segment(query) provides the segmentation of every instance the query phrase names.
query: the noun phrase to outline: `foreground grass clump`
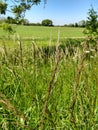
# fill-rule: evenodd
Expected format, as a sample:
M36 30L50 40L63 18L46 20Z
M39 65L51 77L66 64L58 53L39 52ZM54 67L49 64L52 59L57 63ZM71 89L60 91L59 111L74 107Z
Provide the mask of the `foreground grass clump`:
M93 130L91 129L97 130L98 128L98 68L98 45L97 41L94 46L91 44L89 39L88 39L78 46L71 44L70 46L66 45L62 47L63 46L49 47L39 47L33 42L30 47L23 48L23 44L19 40L19 45L12 49L5 46L0 48L0 129L3 130L14 130L12 129L19 130L52 130L50 129L59 130L64 130L62 129L69 130Z

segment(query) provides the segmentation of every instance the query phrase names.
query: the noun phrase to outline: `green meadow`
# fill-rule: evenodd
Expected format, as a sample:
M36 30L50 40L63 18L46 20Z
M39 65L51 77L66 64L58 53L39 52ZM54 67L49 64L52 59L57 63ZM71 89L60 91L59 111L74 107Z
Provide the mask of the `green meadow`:
M26 26L19 26L16 30L19 34L20 36L25 37L33 37L37 38L35 37L42 38L51 38L49 37L57 38L58 36L58 32L60 32L60 37L64 38L65 37L79 37L84 36L83 33L83 28L78 28L64 27L46 27L40 26L42 27L38 26L40 27L34 26L30 26L32 27Z
M58 38L58 36L60 40L65 41L67 39L74 38L72 39L77 39L77 38L81 39L85 37L85 35L83 33L84 28L66 27L52 27L36 26L23 26L13 25L13 30L14 28L15 32L13 35L10 35L2 29L0 29L0 41L1 45L4 43L10 47L11 46L12 48L12 46L17 44L17 40L21 39L23 42L23 46L28 46L33 43L32 42L32 41L37 42L35 43L39 46L45 46L56 45Z
M55 27L19 26L14 26L16 33L8 37L7 33L0 29L0 130L98 130L98 39L83 38L85 37L83 33L84 28L59 27Z
M20 37L35 38L44 38L42 39L47 38L53 37L51 38L57 38L58 36L58 32L60 33L60 37L62 38L69 37L82 37L84 36L83 32L84 28L81 28L77 27L79 28L71 27L51 27L35 26L21 26L13 25L13 29L17 30L16 31L16 35L17 33ZM5 33L1 28L0 33L0 37L5 36Z

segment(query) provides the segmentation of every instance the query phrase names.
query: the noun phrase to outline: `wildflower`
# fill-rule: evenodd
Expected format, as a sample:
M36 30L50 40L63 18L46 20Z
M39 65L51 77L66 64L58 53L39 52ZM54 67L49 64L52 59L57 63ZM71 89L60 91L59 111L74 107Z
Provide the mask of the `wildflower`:
M90 53L90 51L85 51L85 53Z

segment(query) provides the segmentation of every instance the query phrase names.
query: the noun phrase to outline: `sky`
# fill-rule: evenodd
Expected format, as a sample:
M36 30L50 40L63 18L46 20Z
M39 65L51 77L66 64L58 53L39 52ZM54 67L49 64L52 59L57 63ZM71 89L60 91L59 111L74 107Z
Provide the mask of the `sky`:
M36 5L33 6L31 10L26 12L25 18L26 18L30 21L28 22L37 23L41 23L41 21L45 19L49 19L52 20L54 25L60 25L69 24L81 21L82 20L86 20L88 15L87 14L88 10L91 8L91 4L93 6L94 10L98 12L98 0L47 0L47 2L44 8L44 0L41 0L41 3L40 4L36 6Z

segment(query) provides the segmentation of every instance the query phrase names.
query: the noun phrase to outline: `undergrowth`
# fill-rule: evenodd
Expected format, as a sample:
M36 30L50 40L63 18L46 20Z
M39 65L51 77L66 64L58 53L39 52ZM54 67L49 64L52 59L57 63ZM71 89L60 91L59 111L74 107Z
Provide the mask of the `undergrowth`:
M92 44L89 38L82 42L78 46L70 43L62 47L62 45L52 46L46 47L38 47L35 42L32 42L31 46L24 48L22 42L18 40L18 45L13 48L9 48L5 45L0 48L0 130L97 130L98 128L98 68L98 40L94 41L95 44Z

